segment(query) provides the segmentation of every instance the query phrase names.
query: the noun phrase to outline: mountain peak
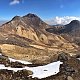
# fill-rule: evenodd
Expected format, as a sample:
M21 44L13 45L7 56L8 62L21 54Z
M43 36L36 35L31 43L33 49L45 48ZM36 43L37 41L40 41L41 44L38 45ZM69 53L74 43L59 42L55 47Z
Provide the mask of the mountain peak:
M35 14L30 13L26 15L29 17L37 17L37 15Z
M79 24L80 24L80 21L78 20L73 20L69 23L72 24L76 24L74 25Z
M24 16L22 17L34 18L40 18L35 14L30 13Z
M11 19L13 20L18 20L22 17L18 16L16 16Z

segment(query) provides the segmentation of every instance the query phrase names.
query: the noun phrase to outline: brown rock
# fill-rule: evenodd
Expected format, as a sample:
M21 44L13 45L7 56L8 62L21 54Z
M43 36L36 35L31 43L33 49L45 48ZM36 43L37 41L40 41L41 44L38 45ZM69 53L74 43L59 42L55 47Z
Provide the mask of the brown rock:
M67 80L75 80L70 76L69 77L68 75Z

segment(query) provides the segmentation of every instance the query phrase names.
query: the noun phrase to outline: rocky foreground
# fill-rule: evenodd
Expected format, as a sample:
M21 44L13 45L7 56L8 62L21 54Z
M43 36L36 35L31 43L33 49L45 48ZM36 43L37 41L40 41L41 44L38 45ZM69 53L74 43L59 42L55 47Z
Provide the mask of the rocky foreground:
M60 71L58 74L48 77L40 79L42 80L80 80L80 60L76 59L78 58L71 57L67 54L65 54L63 53L59 55L57 60L61 61L62 62L64 63L60 65ZM11 70L2 70L4 69L0 70L0 80L40 80L37 78L33 78L28 75L32 75L34 73L28 70L22 70L15 72ZM39 64L24 64L17 62L11 62L7 56L1 55L0 56L0 64L4 64L6 67L19 68L24 68L22 67L26 66L30 67L39 66Z

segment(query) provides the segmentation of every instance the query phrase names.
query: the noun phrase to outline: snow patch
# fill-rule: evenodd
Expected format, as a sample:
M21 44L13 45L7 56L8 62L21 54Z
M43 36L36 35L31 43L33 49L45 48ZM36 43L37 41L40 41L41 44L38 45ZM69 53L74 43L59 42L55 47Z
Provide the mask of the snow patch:
M9 58L10 62L19 62L23 64L33 64L30 62L20 60L16 60L11 58Z
M0 64L0 69L3 69L12 70L16 72L19 70L25 70L23 69L29 70L33 72L33 74L29 76L32 76L32 78L36 77L40 79L48 77L52 75L54 75L58 73L59 71L60 64L64 64L62 62L58 61L56 62L54 62L43 66L33 67L27 67L27 66L23 68L17 68L5 67L4 65Z
M36 77L40 79L48 77L52 75L54 75L58 73L59 71L60 64L62 64L62 62L58 61L56 62L54 62L44 66L40 66L31 68L29 68L33 73L32 77L34 77L32 78Z
M79 60L80 60L80 58L76 58Z
M19 70L23 70L25 68L17 68L5 67L5 65L1 64L0 65L0 69L4 69L7 70L5 69L10 70L17 72Z
M1 56L2 56L1 52L0 55Z

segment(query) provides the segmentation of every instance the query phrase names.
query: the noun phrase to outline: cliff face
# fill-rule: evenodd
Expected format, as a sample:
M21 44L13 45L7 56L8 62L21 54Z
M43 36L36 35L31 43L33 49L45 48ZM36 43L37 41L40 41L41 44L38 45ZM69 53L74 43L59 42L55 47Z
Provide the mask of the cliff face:
M76 44L72 43L71 43L63 38L62 36L55 34L50 33L45 30L45 29L50 27L49 25L44 22L36 15L32 14L28 14L28 15L22 17L18 16L16 16L10 21L2 25L0 29L0 44L1 52L10 57L24 60L31 61L37 63L48 63L54 60L55 60L58 54L58 53L63 52L70 53L71 55L75 55L75 51L76 53L77 51L78 46ZM54 56L55 54L56 56Z

